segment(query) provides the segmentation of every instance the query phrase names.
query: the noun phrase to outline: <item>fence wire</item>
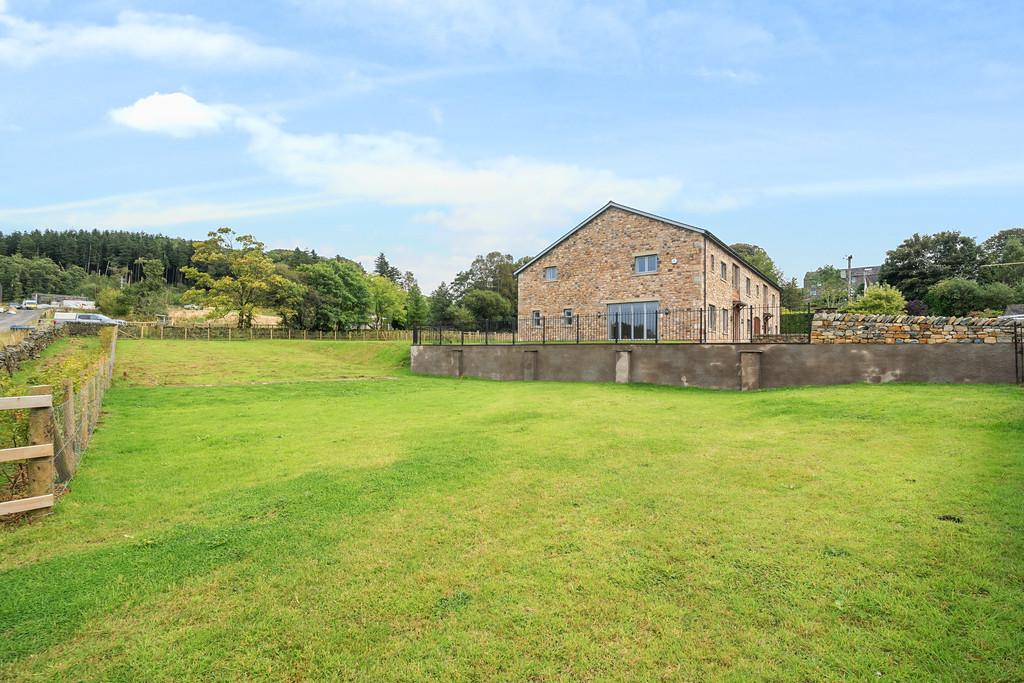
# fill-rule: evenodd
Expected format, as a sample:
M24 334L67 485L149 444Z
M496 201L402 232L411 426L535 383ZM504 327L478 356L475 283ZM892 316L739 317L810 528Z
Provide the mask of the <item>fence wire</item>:
M58 491L66 486L76 472L85 451L98 424L103 398L112 381L116 350L117 334L115 329L106 357L98 363L93 373L83 382L77 391L72 390L70 382L66 382L61 395L61 388L54 387L54 404L52 410L51 430L54 447L54 480Z

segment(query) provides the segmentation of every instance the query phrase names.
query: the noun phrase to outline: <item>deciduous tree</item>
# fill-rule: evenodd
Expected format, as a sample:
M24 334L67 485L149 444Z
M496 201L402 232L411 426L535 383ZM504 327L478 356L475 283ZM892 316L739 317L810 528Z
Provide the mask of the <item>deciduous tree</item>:
M272 289L284 284L284 278L276 271L274 262L264 254L264 245L250 235L236 235L232 229L224 227L209 233L208 240L195 242L191 265L181 269L195 285L183 295L183 300L199 303L213 307L214 315L222 316L235 311L238 316L238 328L250 327L256 307L270 303Z

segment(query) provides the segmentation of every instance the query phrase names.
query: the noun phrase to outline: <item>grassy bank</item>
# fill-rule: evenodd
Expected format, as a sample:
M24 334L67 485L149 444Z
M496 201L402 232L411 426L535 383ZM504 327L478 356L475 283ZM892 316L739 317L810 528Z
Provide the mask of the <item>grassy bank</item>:
M742 394L641 386L491 382L408 376L389 345L277 342L210 343L126 342L119 348L121 382L107 395L106 415L69 495L45 522L0 535L0 678L102 680L362 679L415 680L537 679L1014 680L1024 668L1024 505L1024 451L1024 396L1016 387L852 386ZM398 379L215 387L145 386L268 381L266 356L276 356L272 378L372 375Z

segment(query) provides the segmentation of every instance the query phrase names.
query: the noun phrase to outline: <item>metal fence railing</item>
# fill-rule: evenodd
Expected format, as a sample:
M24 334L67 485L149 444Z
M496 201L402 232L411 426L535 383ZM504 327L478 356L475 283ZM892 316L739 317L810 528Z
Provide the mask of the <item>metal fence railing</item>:
M791 311L775 306L746 306L741 308L671 309L630 309L588 314L575 314L568 311L562 316L547 316L537 311L530 315L504 318L456 320L415 328L412 339L414 345L462 344L635 343L807 343L809 339L813 315L811 311Z

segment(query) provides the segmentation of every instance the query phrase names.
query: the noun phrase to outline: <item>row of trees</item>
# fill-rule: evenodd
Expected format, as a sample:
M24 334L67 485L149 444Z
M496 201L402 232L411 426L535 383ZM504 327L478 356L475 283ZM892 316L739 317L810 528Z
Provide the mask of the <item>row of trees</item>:
M258 310L271 310L280 315L284 324L296 328L328 330L366 325L378 329L424 324L427 318L427 304L411 272L403 273L389 263L383 253L377 258L373 272L367 273L357 263L341 257L325 258L311 251L295 250L265 251L263 244L250 235L237 235L228 227L210 233L207 240L195 243L191 263L181 270L192 286L182 295L182 301L212 307L215 318L234 312L239 327L250 327Z
M174 238L140 232L101 230L33 231L0 232L0 256L20 256L27 259L48 259L66 271L75 266L90 274L113 276L133 282L145 277L140 259L159 261L163 270L162 277L167 283L180 284L184 281L181 268L189 265L193 250L192 242L182 238Z

